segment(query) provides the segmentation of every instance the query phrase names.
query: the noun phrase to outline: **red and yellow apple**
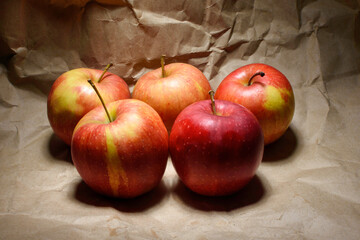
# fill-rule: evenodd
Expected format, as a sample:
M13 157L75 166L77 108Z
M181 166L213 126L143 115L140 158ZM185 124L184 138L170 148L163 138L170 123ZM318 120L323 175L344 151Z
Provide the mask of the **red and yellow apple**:
M273 67L265 64L250 64L239 68L232 72L222 81L218 87L215 95L215 99L226 100L241 104L250 110L257 118L262 128L264 135L265 146L266 145L275 141L282 136L289 126L294 114L295 105L294 94L290 83L286 77L279 71Z
M103 107L101 106L94 109L87 113L78 123L75 128L71 144L71 151L72 159L77 170L85 183L97 192L108 196L124 198L133 198L149 191L159 184L165 171L168 157L168 133L160 117L157 112L144 102L133 99L125 99L106 104L111 121L109 121Z
M170 134L169 143L169 148L172 162L177 173L181 180L188 188L197 193L209 196L220 196L232 194L244 187L253 177L258 167L262 160L264 148L264 140L262 130L256 118L249 110L242 106L232 102L220 100L216 100L213 105L209 99L192 104L184 109L177 117Z
M172 63L164 66L163 59L162 57L162 67L144 74L137 82L134 87L132 95L133 98L141 100L147 103L151 106L158 112L169 132L178 114L187 106L197 101L209 99L208 92L212 89L205 75L197 68L189 64L183 63Z
M110 102L131 97L129 89L127 85L123 79L116 75L108 72L94 69L82 68L77 68L69 71L59 76L53 84L48 96L47 105L47 113L50 124L55 134L67 144L70 145L73 132L74 129L79 120L88 112L94 108L101 105L101 102L92 88L86 80L91 79L95 84L104 98L104 102Z

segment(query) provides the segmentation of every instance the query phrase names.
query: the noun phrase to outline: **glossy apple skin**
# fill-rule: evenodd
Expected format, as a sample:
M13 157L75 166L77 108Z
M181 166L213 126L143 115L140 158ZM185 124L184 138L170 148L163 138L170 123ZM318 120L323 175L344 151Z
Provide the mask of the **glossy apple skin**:
M69 71L59 76L53 84L48 96L47 105L47 113L50 124L55 134L67 144L70 145L73 131L79 120L88 112L94 108L101 105L99 98L87 80L91 79L97 87L105 102L106 103L131 97L129 89L127 85L123 79L116 75L108 72L105 74L99 83L98 80L103 72L100 70L84 68L77 68Z
M262 130L256 118L249 110L238 104L227 101L218 100L215 102L218 115L213 114L210 100L205 100L193 104L184 109L179 115L176 120L170 134L169 147L171 158L176 171L184 184L193 191L202 195L211 196L220 196L232 194L244 187L252 178L262 160L264 147L264 142Z
M81 119L74 130L71 146L71 151L72 159L77 170L85 183L98 193L109 196L123 198L133 198L149 191L159 184L165 171L168 157L168 133L160 117L155 110L145 103L138 100L131 99L119 100L106 105L113 120L110 124L102 106L92 110Z
M166 77L162 78L162 69L160 68L149 72L145 74L139 79L134 87L132 95L133 98L141 100L147 103L151 106L158 112L169 132L178 114L187 106L197 101L209 99L209 95L208 92L212 89L205 75L197 68L191 65L183 63L172 63L165 66Z
M228 75L219 85L215 94L215 99L226 100L241 104L250 110L257 118L262 128L264 135L264 139L265 145L272 143L282 136L289 126L293 118L295 107L295 102L293 90L287 78L279 71L271 66L264 64L250 64L237 69ZM257 72L261 72L265 73L265 77L257 76L252 79L252 83L249 87L247 85L251 77Z

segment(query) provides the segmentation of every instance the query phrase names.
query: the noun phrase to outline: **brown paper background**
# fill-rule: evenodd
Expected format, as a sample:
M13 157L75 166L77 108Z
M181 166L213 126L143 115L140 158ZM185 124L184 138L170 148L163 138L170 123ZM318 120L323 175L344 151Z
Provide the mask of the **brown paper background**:
M220 1L206 0L152 1L80 0L76 1L58 0L2 0L0 6L0 239L360 239L360 108L360 2L355 0L278 0ZM233 196L222 198L208 198L193 194L180 183L170 160L161 183L153 192L132 200L118 200L106 198L96 194L83 183L71 161L70 150L53 133L46 116L46 99L51 85L60 74L73 68L86 67L103 69L109 62L115 63L111 71L125 79L131 90L139 77L146 72L158 67L161 54L166 54L168 62L187 62L202 70L215 90L226 75L242 65L258 62L270 64L285 74L293 85L296 101L295 115L290 128L280 140L266 148L263 161L255 177L248 186Z

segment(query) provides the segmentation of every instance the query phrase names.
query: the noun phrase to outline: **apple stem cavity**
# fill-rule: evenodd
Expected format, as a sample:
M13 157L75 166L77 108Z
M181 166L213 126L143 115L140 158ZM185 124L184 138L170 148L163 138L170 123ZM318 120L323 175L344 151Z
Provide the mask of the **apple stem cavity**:
M93 83L91 79L88 80L89 83L93 88L100 100L104 108L106 113L110 123L111 122L112 122L111 116L110 115L105 105L105 103L98 90L94 83Z
M212 111L214 115L218 115L216 111L214 96L214 91L212 90L210 90L209 93L211 101Z
M100 82L105 74L108 70L109 68L113 66L113 64L111 63L109 63L104 70L102 74L98 80L98 82Z
M161 64L162 74L162 78L165 78L166 77L165 68L164 70L165 62L165 55L162 55L161 58Z
M247 86L249 86L253 83L251 82L253 78L259 75L262 77L266 76L265 75L265 73L263 72L258 72L254 74L250 79Z

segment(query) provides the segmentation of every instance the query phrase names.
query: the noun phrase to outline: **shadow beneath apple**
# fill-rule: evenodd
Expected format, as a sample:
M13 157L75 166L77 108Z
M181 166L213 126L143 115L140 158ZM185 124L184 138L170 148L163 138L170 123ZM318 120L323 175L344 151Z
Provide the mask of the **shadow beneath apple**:
M263 162L275 162L287 160L295 151L297 147L298 143L298 141L296 135L290 126L285 133L276 141L266 146L265 145L264 151Z
M137 197L129 199L114 198L106 196L99 194L94 191L83 181L80 181L76 187L75 192L73 197L80 202L97 207L111 207L118 210L118 211L131 213L142 212L147 210L157 205L164 199L168 192L166 187L163 181L160 182L159 185L149 192Z
M73 164L71 157L71 153L70 146L69 146L66 144L58 137L53 133L52 134L50 137L48 145L48 148L50 155L54 157L54 159L61 161L67 162Z
M200 195L192 191L185 186L179 179L177 184L174 188L173 192L181 201L192 208L199 210L206 211L231 211L254 204L260 201L264 196L266 192L263 184L260 178L256 174L253 179L243 188L239 191L234 194L227 196L216 197L212 197Z

